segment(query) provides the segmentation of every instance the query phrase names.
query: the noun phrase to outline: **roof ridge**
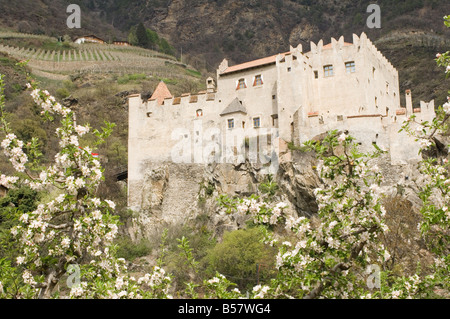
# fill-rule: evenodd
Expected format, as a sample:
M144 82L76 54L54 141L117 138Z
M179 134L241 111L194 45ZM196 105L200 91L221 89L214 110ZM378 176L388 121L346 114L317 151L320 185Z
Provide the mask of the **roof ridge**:
M223 72L220 74L222 75L239 71L254 67L261 66L269 64L276 63L276 57L281 54L282 55L287 55L293 52L289 51L288 52L280 53L273 55L253 60L242 63L232 66L229 67Z

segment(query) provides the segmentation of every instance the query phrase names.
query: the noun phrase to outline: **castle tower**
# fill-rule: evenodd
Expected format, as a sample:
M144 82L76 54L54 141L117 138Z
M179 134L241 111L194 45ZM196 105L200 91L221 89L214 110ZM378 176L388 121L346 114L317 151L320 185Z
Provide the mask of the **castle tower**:
M159 105L163 105L164 103L164 99L173 97L170 91L166 85L162 80L158 85L156 89L153 94L149 100L150 101L157 100L157 101Z

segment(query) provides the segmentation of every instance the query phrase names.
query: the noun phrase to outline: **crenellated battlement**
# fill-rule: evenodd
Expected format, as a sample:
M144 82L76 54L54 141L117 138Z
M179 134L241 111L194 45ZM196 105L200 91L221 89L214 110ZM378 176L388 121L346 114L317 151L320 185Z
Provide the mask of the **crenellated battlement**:
M195 94L185 93L180 96L176 97L170 97L164 98L163 103L159 104L157 98L152 98L148 99L147 103L148 107L152 107L163 106L167 107L170 106L187 106L193 104L203 104L209 102L214 102L217 96L216 92L210 93L205 92L207 91L201 91Z
M353 33L353 43L345 42L344 36L341 36L338 41L334 38L331 38L331 42L325 46L323 40L320 40L317 44L313 42L310 42L310 54L315 55L319 55L323 54L327 50L331 50L334 52L338 52L348 48L356 52L360 52L361 50L365 50L371 53L379 62L387 67L391 71L396 71L395 67L389 62L386 58L375 46L367 36L364 32L359 36Z

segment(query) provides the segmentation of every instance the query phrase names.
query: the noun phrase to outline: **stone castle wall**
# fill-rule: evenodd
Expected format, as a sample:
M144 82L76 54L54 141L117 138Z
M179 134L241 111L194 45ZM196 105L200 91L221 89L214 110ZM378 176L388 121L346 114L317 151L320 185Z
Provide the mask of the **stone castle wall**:
M390 153L391 163L395 165L404 164L419 159L417 143L404 133L398 133L404 120L414 114L418 121L430 121L434 116L434 102L421 102L421 109L412 109L412 92L406 91L406 108L400 105L399 79L397 70L388 62L363 33L360 37L353 35L353 43L346 43L343 37L324 46L322 41L316 44L311 43L311 51L304 54L301 45L285 53L229 68L226 60L219 66L216 79L208 79L208 90L197 94L184 94L179 97L165 98L162 104L156 99L142 101L140 95L129 96L129 206L138 209L142 207L141 192L148 167L165 163L203 165L213 162L227 164L239 157L239 153L259 135L268 136L271 142L264 146L268 159L273 151L279 154L279 142L292 142L299 145L329 130L347 131L359 141L364 150L373 149L373 143ZM325 66L333 66L333 76L325 76ZM346 65L354 61L354 70L349 70ZM260 127L254 127L255 118L259 119ZM262 78L262 84L256 85L256 77ZM245 83L244 87L238 89L240 81ZM230 120L234 124L230 130Z

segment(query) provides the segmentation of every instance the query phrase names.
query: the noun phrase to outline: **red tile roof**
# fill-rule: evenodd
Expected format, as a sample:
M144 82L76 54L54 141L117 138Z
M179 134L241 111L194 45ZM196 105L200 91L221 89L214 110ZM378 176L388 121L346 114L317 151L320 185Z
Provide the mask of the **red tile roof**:
M165 83L162 80L158 85L150 99L151 100L157 100L159 105L162 105L164 101L164 99L171 98L173 97Z
M271 56L255 60L247 62L229 67L223 72L220 74L223 75L240 71L245 70L251 68L267 65L276 63L276 57L279 55L275 55ZM281 55L285 56L291 53L292 52L284 52L286 53L281 53Z
M267 57L247 62L229 67L223 72L220 74L223 75L228 74L248 69L261 66L272 64L276 63L276 59L277 55ZM332 47L332 43L323 46L323 49L331 49ZM280 54L284 56L291 54L293 52L285 52ZM344 46L348 46L353 45L352 43L344 42Z

